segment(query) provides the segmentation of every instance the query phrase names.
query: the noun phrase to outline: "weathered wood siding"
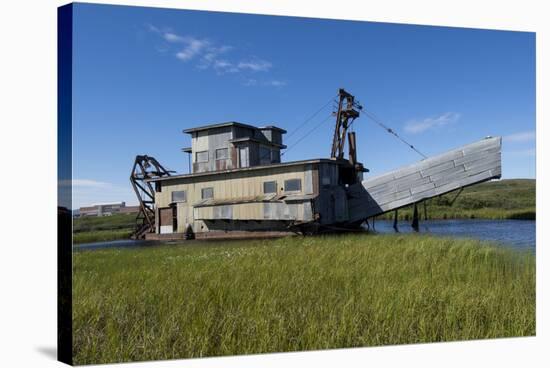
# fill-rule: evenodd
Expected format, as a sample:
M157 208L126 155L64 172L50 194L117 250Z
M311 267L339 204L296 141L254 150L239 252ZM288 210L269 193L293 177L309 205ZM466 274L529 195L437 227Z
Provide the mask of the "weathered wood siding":
M171 195L172 191L186 191L186 201L177 203L178 232L184 232L187 224L192 224L194 231L208 231L208 226L204 220L288 220L309 221L313 220L313 211L311 205L311 199L306 196L315 194L313 174L317 172L311 163L305 165L269 168L259 171L239 171L218 175L172 179L163 182L161 192L157 192L155 196L156 207L161 208L173 205ZM213 202L226 202L231 201L248 203L225 203L208 205L201 197L201 189L213 187ZM290 179L301 179L301 191L291 192L284 192L284 181ZM263 192L263 184L267 181L277 181L277 193L266 197ZM305 196L296 200L290 197L300 195ZM276 199L285 195L289 197ZM272 198L267 201L267 197Z
M399 169L387 173L379 176L367 179L349 188L349 207L350 221L355 221L380 214L391 210L415 203L421 200L444 194L462 187L489 180L493 178L501 178L501 137L485 139Z
M192 141L192 154L193 172L197 173L202 172L221 170L235 168L237 167L237 163L233 161L233 157L230 153L232 146L228 141L233 138L232 127L222 127L214 129L201 131L193 133ZM216 149L224 149L224 148L228 150L228 158L217 160L216 157ZM208 152L208 162L197 162L196 152Z

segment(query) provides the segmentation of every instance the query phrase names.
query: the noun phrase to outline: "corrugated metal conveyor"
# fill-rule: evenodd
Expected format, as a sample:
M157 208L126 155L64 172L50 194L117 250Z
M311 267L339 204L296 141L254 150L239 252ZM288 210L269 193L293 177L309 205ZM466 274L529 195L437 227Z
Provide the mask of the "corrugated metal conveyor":
M471 185L501 177L501 137L489 137L482 140L442 154L425 159L417 163L374 177L365 180L349 187L349 220L352 222L378 215Z

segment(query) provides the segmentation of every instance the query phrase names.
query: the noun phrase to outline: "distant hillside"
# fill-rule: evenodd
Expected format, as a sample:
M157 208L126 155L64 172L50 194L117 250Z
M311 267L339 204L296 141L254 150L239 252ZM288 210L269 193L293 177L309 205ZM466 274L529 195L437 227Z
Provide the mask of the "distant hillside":
M428 219L473 218L502 219L536 219L536 179L506 179L479 184L464 189L453 204L451 203L457 192L428 200L427 207ZM412 219L412 206L399 210L399 219ZM424 218L424 207L420 204L419 212ZM393 218L393 212L380 217L387 218Z

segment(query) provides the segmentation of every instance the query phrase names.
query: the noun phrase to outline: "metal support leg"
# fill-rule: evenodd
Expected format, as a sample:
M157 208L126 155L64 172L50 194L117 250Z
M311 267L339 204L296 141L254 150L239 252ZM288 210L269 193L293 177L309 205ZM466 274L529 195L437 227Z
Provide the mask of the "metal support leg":
M413 218L412 223L411 225L414 231L417 232L419 231L419 225L418 210L416 202L414 205Z
M395 231L395 232L399 232L398 225L398 211L397 208L394 212L394 218L393 227Z
M424 211L424 220L427 221L428 219L427 213L427 209L426 200L423 201Z

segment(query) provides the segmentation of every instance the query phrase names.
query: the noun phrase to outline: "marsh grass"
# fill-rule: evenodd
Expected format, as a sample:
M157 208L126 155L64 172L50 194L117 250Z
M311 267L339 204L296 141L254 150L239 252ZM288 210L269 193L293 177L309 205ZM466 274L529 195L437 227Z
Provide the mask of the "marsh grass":
M76 218L73 221L73 243L76 244L125 239L129 239L135 228L136 214L115 214L110 216L92 217L93 216Z
M536 181L532 179L505 179L507 180L492 181L465 188L455 200L456 192L426 200L428 219L492 219L496 220L511 219L517 219L532 220L536 219ZM411 220L413 215L413 206L408 206L398 211L399 220ZM394 213L390 212L379 217L386 219L393 219ZM424 215L422 206L419 206L420 214Z
M535 335L535 270L534 255L474 241L412 235L373 235L355 234L346 236L297 237L274 240L203 243L145 248L80 251L74 254L74 356L76 364L101 363L320 349Z
M101 230L73 233L73 243L76 244L97 242L108 241L116 240L129 239L133 232L133 230L127 229L119 229L115 230Z

